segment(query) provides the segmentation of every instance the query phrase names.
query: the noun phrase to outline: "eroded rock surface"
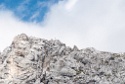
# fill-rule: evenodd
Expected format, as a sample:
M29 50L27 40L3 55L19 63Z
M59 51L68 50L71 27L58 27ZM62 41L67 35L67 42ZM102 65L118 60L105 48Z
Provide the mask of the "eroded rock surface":
M49 40L32 37L29 37L25 34L21 34L17 36L16 36L13 41L11 45L5 49L1 54L0 52L0 84L125 84L125 54L123 53L114 53L99 51L93 48L88 48L79 50L75 45L74 48L67 47L66 45L62 43L58 40Z

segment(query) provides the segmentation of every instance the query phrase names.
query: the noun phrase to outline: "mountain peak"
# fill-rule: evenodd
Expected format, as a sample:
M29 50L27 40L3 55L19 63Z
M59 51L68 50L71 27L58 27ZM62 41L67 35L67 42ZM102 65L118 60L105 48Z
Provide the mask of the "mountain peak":
M125 63L124 54L106 52L102 51L99 51L93 48L79 49L75 45L73 49L67 46L63 43L58 40L49 40L27 36L27 35L23 33L15 37L11 45L4 50L0 55L0 84L103 84L107 84L111 83L112 84L116 84L116 83L120 84L124 83L124 73L124 63Z

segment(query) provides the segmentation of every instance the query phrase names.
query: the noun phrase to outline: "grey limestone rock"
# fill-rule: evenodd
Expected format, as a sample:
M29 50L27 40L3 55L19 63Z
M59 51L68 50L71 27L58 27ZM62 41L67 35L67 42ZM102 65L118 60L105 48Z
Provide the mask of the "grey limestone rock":
M0 53L0 84L125 84L125 53L113 53L101 51L99 51L93 48L79 49L75 45L74 48L71 48L62 43L58 40L48 40L34 37L30 37L25 34L21 34L17 36L16 36L13 41L11 45L4 50L4 51Z

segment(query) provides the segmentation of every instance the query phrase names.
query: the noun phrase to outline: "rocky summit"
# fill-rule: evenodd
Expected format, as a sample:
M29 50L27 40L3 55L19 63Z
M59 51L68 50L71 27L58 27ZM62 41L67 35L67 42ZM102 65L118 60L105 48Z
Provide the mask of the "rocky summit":
M93 48L79 49L75 46L73 47L75 48L71 48L62 43L58 40L49 40L27 36L26 34L21 34L17 36L16 36L13 41L11 45L4 50L4 51L0 53L0 84L125 84L125 54L123 53L113 53L101 51L99 51Z

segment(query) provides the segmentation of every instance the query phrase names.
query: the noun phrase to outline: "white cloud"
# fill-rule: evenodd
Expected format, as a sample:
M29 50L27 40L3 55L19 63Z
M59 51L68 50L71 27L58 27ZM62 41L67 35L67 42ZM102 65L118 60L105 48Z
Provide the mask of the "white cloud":
M5 8L4 4L0 4L0 8L1 10L5 9Z
M68 0L70 1L66 2L61 1L57 4L52 7L50 12L46 15L45 20L41 25L29 23L25 23L19 20L13 16L12 12L2 11L0 13L0 40L1 38L0 44L0 48L1 50L10 44L12 40L12 38L18 34L23 32L28 34L29 35L45 38L49 39L53 38L54 39L59 39L66 44L71 46L76 45L80 48L90 47L94 47L99 50L103 50L115 52L121 52L125 51L125 42L124 38L125 34L125 23L124 25L125 19L125 10L124 12L125 7L124 5L125 1L123 0L74 0Z
M39 11L37 11L34 13L35 14L30 17L30 21L32 21L39 16L40 12L39 14ZM35 20L34 22L36 22Z
M5 11L7 12L3 11L1 11L0 14L0 50L2 50L6 47L10 45L14 37L15 36L21 33L27 33L29 35L37 36L41 37L39 31L41 31L40 27L39 27L36 25L29 23L25 23L21 21L20 21L16 18L14 17L12 12L8 11L9 12Z
M65 6L67 10L71 10L78 0L68 0L68 1Z

